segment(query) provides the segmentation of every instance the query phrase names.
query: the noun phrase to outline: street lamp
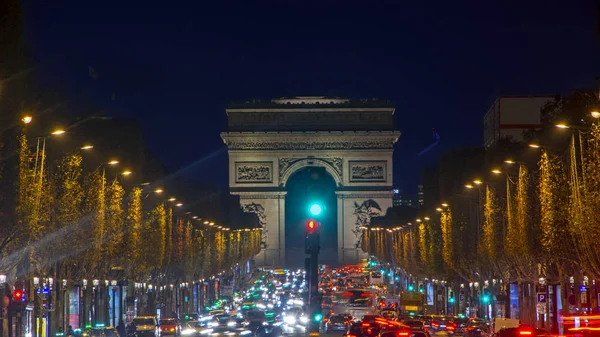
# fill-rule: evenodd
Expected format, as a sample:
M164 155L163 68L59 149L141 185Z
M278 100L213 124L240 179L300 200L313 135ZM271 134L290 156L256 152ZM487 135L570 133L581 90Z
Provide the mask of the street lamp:
M65 133L66 131L62 129L58 129L54 131L50 134L55 135L60 135Z
M474 187L473 185L469 184L465 184L465 187L471 189Z
M128 170L126 170L122 172L122 176L123 175L127 176L132 174L132 172Z
M540 145L533 143L528 145L528 146L532 148L540 148Z
M482 183L482 181L478 179L477 179L472 182L476 185L481 185Z
M89 150L94 148L94 146L92 145L85 145L80 148L82 150Z
M115 165L119 164L119 161L117 160L112 160L107 163L107 164L111 165Z
M516 163L516 162L510 159L506 159L505 161L504 159L504 163L511 164L511 165Z
M32 121L32 117L28 115L25 116L21 119L24 124L28 124Z
M495 174L500 174L503 172L497 169L494 169L490 171Z
M592 117L596 119L600 119L600 112L596 110L595 110L590 113Z
M159 188L157 188L154 192L158 194L162 193L163 191L163 189Z
M176 198L174 197L172 197L167 200L171 202L177 201L176 200Z
M177 207L181 207L184 205L181 203L176 204Z
M565 124L561 124L563 123L559 124L556 124L555 126L556 128L565 129L569 128L569 126Z

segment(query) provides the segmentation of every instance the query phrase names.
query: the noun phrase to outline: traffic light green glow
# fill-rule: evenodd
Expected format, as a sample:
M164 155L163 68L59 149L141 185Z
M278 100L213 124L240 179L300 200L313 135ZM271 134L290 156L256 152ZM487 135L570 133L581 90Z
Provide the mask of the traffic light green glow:
M482 300L484 303L488 303L490 299L489 296L485 295L487 296L484 296L483 295Z
M322 320L323 316L321 313L318 313L314 315L314 321L316 322L320 322Z
M311 214L316 216L321 214L323 210L322 206L320 204L316 203L315 203L310 206L309 210Z
M414 286L413 285L409 285L408 287L408 291L414 291Z
M454 303L455 301L454 297L450 297L449 299L449 303Z

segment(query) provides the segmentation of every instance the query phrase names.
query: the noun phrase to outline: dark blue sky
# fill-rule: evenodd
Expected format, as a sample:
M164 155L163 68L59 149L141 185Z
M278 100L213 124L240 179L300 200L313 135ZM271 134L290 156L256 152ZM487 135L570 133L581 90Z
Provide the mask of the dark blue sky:
M351 97L378 97L392 100L396 105L396 124L403 134L396 148L396 186L413 189L421 167L434 163L442 150L463 145L480 145L482 137L481 119L492 96L499 94L556 93L570 88L593 85L595 76L600 75L599 43L595 34L595 8L592 1L439 1L181 1L175 2L146 0L66 1L24 0L27 33L44 76L44 84L61 90L71 103L68 108L77 109L91 102L111 115L138 117L143 125L149 147L172 169L189 168L184 172L206 182L227 186L227 154L218 133L226 129L225 105L235 100L301 95L333 95ZM415 155L430 143L432 127L441 135L441 146L420 159ZM87 74L91 65L99 77L95 81Z

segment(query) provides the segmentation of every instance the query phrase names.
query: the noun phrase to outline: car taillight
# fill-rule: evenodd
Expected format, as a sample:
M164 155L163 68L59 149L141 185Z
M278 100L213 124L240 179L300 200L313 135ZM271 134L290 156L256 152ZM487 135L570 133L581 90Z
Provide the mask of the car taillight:
M355 335L351 334L348 334L344 335L344 337L358 337Z
M370 325L369 323L362 323L361 326L366 328L367 327L371 326Z
M400 332L399 331L398 336L408 336L409 334L409 332Z
M472 327L467 328L468 331L472 331L475 329Z
M449 331L455 330L455 327L453 326L447 326L447 330L451 330Z
M529 336L527 335L532 335L532 331L519 331L519 335L524 335Z

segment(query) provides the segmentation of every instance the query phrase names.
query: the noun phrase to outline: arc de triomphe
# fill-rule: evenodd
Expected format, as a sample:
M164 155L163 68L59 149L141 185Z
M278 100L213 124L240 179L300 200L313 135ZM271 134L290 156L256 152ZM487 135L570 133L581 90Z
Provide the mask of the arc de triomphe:
M393 160L393 147L401 133L394 130L393 119L394 108L389 102L374 100L354 100L313 96L276 99L265 102L249 102L230 105L227 109L229 131L220 134L229 149L229 177L231 194L240 196L241 206L244 210L257 213L265 229L263 233L263 249L256 259L257 265L268 265L283 266L285 262L285 200L287 180L297 171L307 167L323 167L336 182L338 262L342 264L355 263L365 257L359 246L361 232L359 227L369 221L372 216L382 215L392 204Z

